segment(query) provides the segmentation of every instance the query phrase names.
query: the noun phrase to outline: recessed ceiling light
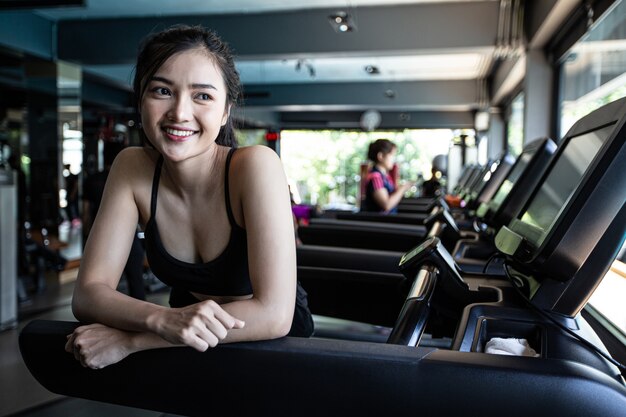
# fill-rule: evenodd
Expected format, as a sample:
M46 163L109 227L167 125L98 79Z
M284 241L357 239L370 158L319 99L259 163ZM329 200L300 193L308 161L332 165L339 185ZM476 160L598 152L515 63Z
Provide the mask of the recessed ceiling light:
M351 32L356 30L356 27L351 17L351 15L343 11L339 11L328 16L329 21L334 30L339 33Z

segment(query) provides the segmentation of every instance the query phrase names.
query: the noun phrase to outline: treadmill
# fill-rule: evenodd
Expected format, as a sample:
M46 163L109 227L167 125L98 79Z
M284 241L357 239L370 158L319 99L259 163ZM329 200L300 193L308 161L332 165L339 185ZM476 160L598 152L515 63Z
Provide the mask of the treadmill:
M507 153L505 153L487 164L479 175L475 177L473 182L464 196L467 206L471 209L475 209L478 205L491 199L491 198L508 173L516 159ZM432 204L426 205L420 203L416 204L401 201L398 205L398 213L412 213L417 214L429 212L437 206Z
M311 219L308 226L299 228L299 236L304 244L395 251L405 251L419 243L429 236L439 236L448 250L452 251L457 241L461 238L462 234L444 201L441 207L434 208L429 214L402 213L390 215L375 213L338 214L336 219ZM481 202L486 202L492 197L506 178L514 162L512 157L506 154L485 167L472 186L470 199L467 204L474 206Z
M482 204L476 210L472 225L476 235L471 238L463 238L457 241L453 254L456 262L461 265L464 271L473 272L479 272L483 270L486 262L496 251L494 240L494 236L498 228L509 223L512 219L522 208L534 189L539 185L543 175L558 146L550 138L541 138L526 144L506 178L501 184L490 201Z
M297 251L298 277L309 293L310 308L315 314L365 322L391 327L390 319L398 308L398 298L406 296L410 282L402 278L397 266L403 253L368 249L345 248L313 245L299 245ZM508 213L518 213L539 183L558 146L550 138L540 138L526 145L509 174L496 192L491 202L480 206L478 212L482 216L476 219L476 233L466 233L466 237L457 240L452 253L456 263L462 272L477 273L487 273L494 278L504 278L503 259L492 256L498 252L494 242L494 236L499 227L510 222L513 216ZM350 308L338 308L337 299L355 298ZM359 301L372 299L375 294L380 295L378 303L374 306ZM352 285L355 279L362 283L357 287ZM336 338L337 331L333 329Z
M65 338L79 323L35 320L26 326L20 334L20 347L27 366L40 383L55 393L171 413L202 417L209 412L226 416L291 416L295 412L307 416L383 415L392 414L511 416L543 415L577 417L596 415L622 417L626 408L625 367L615 362L580 311L623 244L626 231L626 99L620 99L584 117L568 132L542 180L521 213L497 234L497 247L506 258L509 280L494 280L480 274L460 274L452 258L435 236L404 255L400 267L404 276L413 282L387 343L288 337L275 340L220 345L202 354L187 347L142 351L102 370L85 369L63 349ZM494 337L526 338L536 355L516 356L488 354L486 342ZM434 337L450 335L454 342L449 350L422 345L424 332Z
M415 196L413 197L405 197L400 201L399 205L410 207L414 207L421 206L423 212L428 212L440 205L443 200L444 203L443 196L437 195L438 196L426 197ZM466 165L463 169L453 194L457 194L463 188L474 172L476 170L480 169L480 167L476 165ZM378 213L359 212L360 215L370 214L377 215ZM354 220L360 220L357 218L351 218ZM350 219L348 216L343 219Z
M469 181L475 179L479 172L485 168L473 163L472 165L466 165L463 169L458 182L453 193L458 195L465 187ZM422 205L426 206L434 203L437 201L437 197L408 197L402 199L400 203L404 205Z

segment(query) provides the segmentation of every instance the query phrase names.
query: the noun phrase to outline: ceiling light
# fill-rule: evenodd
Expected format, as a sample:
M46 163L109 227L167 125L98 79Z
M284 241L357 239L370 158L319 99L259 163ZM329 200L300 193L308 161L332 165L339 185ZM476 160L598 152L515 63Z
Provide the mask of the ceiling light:
M356 26L353 21L351 15L343 11L339 11L328 16L329 21L331 25L336 32L341 33L356 31Z

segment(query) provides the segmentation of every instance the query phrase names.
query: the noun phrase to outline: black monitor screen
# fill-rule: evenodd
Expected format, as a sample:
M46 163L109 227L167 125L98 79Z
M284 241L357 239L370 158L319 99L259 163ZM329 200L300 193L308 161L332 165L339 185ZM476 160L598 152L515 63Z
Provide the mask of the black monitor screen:
M535 151L531 151L522 153L514 167L510 173L500 186L491 201L490 206L496 212L500 206L528 165L533 156Z
M537 247L540 246L556 221L560 213L572 196L587 169L607 138L613 130L614 126L607 126L602 128L571 138L553 166L550 172L522 216L521 221L530 227L525 231L530 232L525 237Z

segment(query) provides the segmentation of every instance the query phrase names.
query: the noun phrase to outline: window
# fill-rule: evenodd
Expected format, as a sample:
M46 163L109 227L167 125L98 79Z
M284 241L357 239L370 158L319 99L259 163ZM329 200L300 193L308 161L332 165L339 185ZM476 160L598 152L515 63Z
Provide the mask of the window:
M565 56L560 67L560 137L563 137L572 125L583 116L607 103L626 96L626 1L618 0L594 25L580 41L576 43Z
M626 96L626 0L617 0L595 23L587 32L565 55L560 65L559 108L560 135L562 138L576 121L605 104ZM617 327L626 333L626 311L623 307L623 302L626 295L626 266L623 262L623 248L620 260L616 260L590 298L589 303Z
M416 181L422 178L428 179L431 175L431 166L434 156L447 155L454 132L448 129L416 130L407 129L402 131L382 131L374 132L327 130L319 131L297 130L281 130L281 156L292 191L305 203L312 204L327 208L348 208L357 206L359 196L361 164L367 164L367 150L370 142L380 138L387 138L398 146L396 161L400 174L400 180Z
M238 145L238 146L242 147L256 145L266 145L265 135L267 130L263 129L235 129L235 135Z
M616 259L610 269L594 292L589 300L589 304L601 313L617 327L626 334L626 311L623 307L624 296L626 293L626 264Z
M511 103L510 112L510 116L507 125L507 144L509 153L514 156L518 156L521 152L523 148L524 138L524 93L522 92L515 97Z

